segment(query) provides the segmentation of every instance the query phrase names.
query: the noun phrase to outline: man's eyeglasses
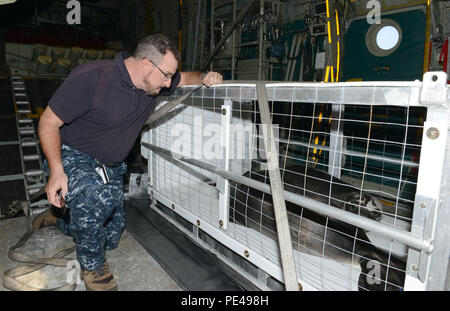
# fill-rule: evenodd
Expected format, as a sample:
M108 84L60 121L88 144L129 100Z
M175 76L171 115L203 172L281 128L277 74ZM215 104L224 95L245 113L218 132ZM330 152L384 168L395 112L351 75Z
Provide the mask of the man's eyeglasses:
M173 74L171 73L167 73L162 70L159 66L155 64L152 60L148 59L161 73L164 77L166 82L167 81L171 79L172 79Z

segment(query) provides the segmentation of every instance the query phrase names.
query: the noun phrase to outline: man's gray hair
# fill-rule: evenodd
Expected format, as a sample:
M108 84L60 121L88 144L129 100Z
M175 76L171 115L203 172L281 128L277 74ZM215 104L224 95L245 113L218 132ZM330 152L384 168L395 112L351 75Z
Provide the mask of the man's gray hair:
M160 33L156 33L143 38L138 44L134 53L134 57L140 59L147 58L158 64L162 61L163 56L169 51L175 56L176 60L180 63L180 56L179 52L171 40L166 36Z

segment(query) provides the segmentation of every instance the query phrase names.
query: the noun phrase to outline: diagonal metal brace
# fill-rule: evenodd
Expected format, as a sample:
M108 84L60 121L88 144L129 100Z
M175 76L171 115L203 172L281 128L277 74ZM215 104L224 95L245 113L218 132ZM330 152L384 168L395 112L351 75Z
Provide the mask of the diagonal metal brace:
M167 114L167 113L185 100L190 96L197 90L201 88L203 86L202 84L195 87L182 96L172 101L168 102L163 106L156 111L151 114L150 115L144 124L144 128L146 126L150 126L156 121L160 118Z

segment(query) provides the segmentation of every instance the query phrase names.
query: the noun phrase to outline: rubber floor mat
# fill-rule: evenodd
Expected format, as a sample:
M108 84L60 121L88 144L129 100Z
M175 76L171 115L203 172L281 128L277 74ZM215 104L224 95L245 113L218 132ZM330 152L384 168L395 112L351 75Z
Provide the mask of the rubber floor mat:
M150 200L125 200L126 224L126 230L131 233L134 237L147 251L183 289L191 291L231 291L256 290L258 289L223 263L213 254L197 245L181 231L159 214L149 207Z

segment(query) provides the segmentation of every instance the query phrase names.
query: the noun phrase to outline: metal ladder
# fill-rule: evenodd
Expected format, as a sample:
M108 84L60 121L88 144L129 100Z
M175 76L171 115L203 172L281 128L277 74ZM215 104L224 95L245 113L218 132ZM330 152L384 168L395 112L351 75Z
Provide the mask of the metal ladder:
M16 122L22 169L24 180L25 191L27 203L23 211L25 216L29 217L47 208L49 203L46 199L35 202L31 202L31 197L46 185L47 179L46 175L43 169L43 163L40 152L39 142L33 120L28 116L32 113L26 90L26 86L22 77L17 75L11 76L12 92L14 102L16 110Z

